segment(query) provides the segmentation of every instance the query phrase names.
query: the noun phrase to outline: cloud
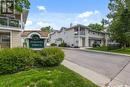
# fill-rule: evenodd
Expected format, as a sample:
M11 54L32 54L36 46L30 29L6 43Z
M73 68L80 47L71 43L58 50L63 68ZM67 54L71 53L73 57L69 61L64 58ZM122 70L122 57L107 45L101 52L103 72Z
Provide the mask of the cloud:
M77 16L79 18L87 18L92 16L96 14L99 14L100 12L96 10L94 11L87 11L82 13Z
M38 10L41 11L46 11L46 10L45 6L37 6Z
M99 14L101 13L97 10L95 10L94 12L95 14Z
M34 23L30 20L27 20L26 25L29 26L33 24Z
M91 11L87 11L78 15L79 18L85 18L89 17L93 15L93 12Z
M52 26L50 27L57 28L57 27L54 23L50 23L46 21L40 21L36 23L40 28L43 27Z
M89 25L87 24L94 23L100 23L103 17L104 19L105 15L101 14L101 12L97 10L92 10L94 11L87 11L79 13L63 13L47 12L43 12L45 13L39 12L40 13L36 15L34 14L28 14L30 15L29 17L29 21L31 20L32 21L32 25L31 26L31 22L30 22L27 23L25 28L40 29L42 27L50 26L57 30L58 30L62 27L70 27L70 23L73 23L73 25L78 24ZM30 26L27 25L30 23Z
M50 23L39 21L41 22L37 22L36 24L41 27L45 27L53 25Z
M77 24L82 24L87 25L91 23L99 23L101 21L102 17L102 14L101 16L100 11L96 10L94 11L88 11L81 13L78 14L75 18L74 22L72 23Z

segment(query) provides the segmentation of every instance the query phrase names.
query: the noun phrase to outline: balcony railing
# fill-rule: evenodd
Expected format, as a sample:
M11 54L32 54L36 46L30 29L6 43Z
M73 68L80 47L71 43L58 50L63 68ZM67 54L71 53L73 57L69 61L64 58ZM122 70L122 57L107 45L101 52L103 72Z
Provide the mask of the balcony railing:
M20 28L21 24L20 26L20 21L16 19L12 19L4 17L0 17L0 27L9 27L13 28L11 27Z
M75 32L75 35L85 35L85 32Z

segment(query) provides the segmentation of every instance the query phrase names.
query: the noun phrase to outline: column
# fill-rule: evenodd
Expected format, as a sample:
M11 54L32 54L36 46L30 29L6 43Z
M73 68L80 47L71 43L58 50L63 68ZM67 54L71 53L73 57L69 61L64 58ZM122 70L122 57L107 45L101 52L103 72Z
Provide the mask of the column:
M80 25L78 28L78 45L80 48L81 44L80 35Z

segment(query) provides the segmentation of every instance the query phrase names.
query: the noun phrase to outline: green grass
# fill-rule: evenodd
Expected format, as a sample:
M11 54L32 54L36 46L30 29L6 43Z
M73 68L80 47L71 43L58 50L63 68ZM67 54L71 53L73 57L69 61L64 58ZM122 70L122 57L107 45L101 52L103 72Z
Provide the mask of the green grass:
M125 54L130 54L130 48L119 49L113 50L108 50L107 47L98 47L96 48L88 48L91 50L96 50L101 51L112 52Z
M113 52L125 54L130 54L130 48L124 48L126 49L121 49L113 50L110 52Z
M98 86L94 84L90 81L86 79L85 79L79 75L68 69L63 66L57 66L59 67L48 68L40 69L42 68L32 69L28 71L23 71L15 74L7 75L0 75L0 87L98 87Z
M107 48L108 47L102 46L104 47L98 47L90 48L88 49L93 50L104 51L108 51Z

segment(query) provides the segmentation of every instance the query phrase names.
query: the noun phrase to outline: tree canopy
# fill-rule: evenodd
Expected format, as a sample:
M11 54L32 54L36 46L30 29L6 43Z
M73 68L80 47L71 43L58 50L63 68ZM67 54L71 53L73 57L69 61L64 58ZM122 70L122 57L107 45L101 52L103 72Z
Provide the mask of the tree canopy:
M30 4L29 0L15 0L15 9L20 12L24 11L22 10L25 9L29 9L31 4Z
M108 6L108 7L110 11L110 12L107 17L112 20L110 24L110 27L111 37L118 42L123 46L125 47L126 46L130 46L130 10L128 8L129 4L128 4L127 0L110 0L110 2Z
M88 27L93 30L100 31L104 30L104 27L100 24L97 23L93 24L89 24Z
M46 26L48 27L42 27L41 30L42 31L50 33L53 32L54 29L50 26Z

